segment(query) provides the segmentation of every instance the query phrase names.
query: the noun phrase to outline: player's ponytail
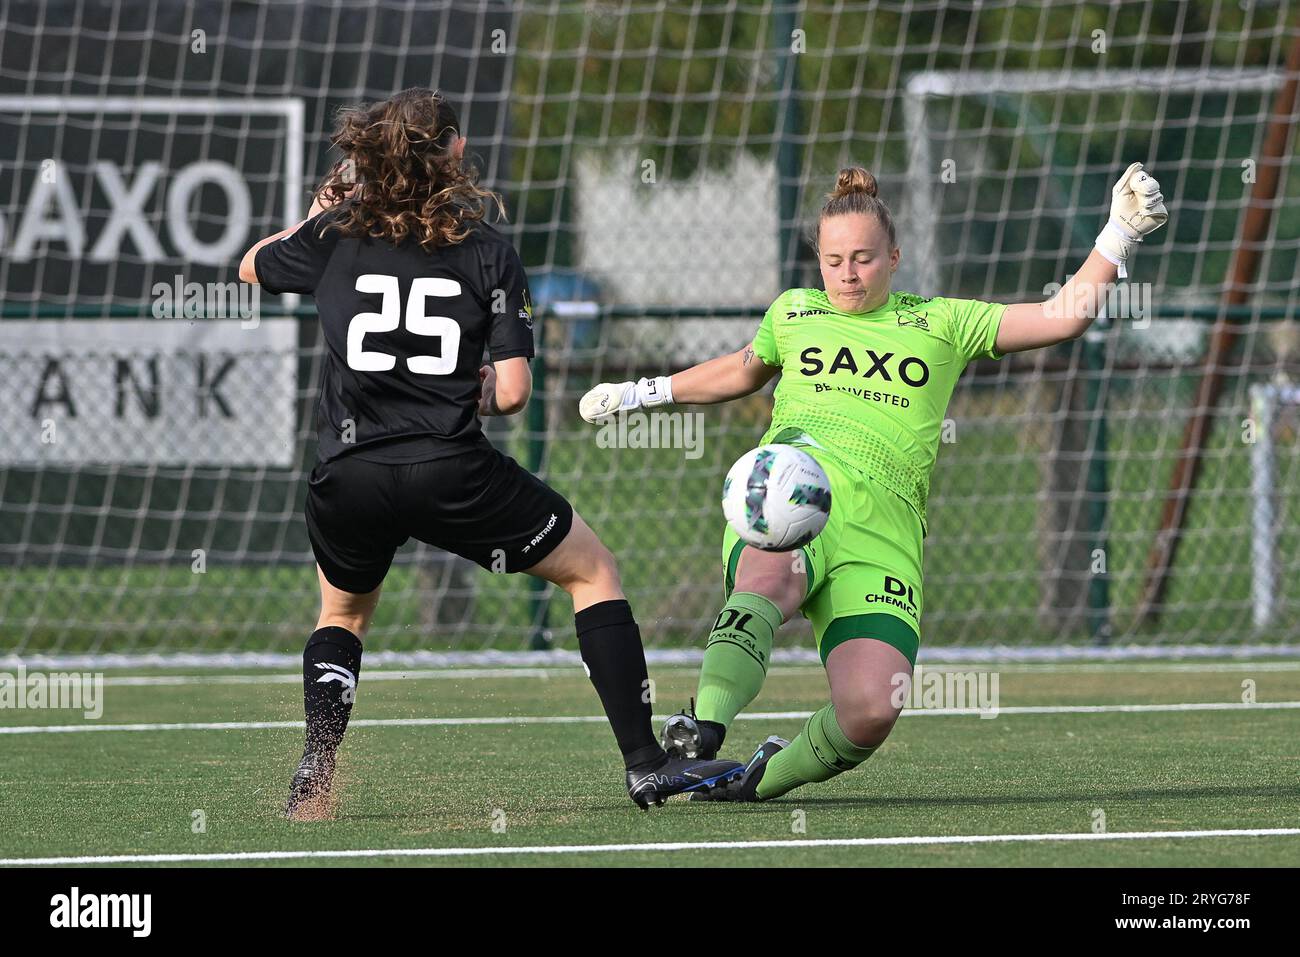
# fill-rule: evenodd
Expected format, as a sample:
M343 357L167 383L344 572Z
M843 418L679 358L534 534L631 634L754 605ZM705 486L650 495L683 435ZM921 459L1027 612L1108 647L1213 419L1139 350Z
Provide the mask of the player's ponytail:
M477 186L477 171L453 150L460 137L460 125L454 109L441 94L426 88L411 88L377 103L341 110L331 142L345 158L324 180L316 193L325 207L340 205L339 214L329 219L324 229L337 229L347 236L369 236L397 244L413 235L426 250L458 243L468 235L469 223L486 218L491 203L502 216L505 208L498 194Z
M890 246L896 246L896 231L889 207L878 197L878 186L874 175L864 168L855 166L841 169L837 175L834 189L829 193L819 215L816 229L811 238L813 246L817 247L821 223L827 218L857 213L874 217L888 234Z

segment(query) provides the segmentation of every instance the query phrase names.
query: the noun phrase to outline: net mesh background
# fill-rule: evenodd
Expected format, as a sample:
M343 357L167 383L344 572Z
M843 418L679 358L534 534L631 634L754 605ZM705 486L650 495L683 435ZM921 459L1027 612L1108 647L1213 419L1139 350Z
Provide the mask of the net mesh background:
M1221 306L1298 15L1293 3L750 3L32 2L0 3L0 407L7 408L0 487L0 653L276 650L295 648L315 618L318 592L300 509L314 455L314 400L323 355L312 306L263 297L248 339L113 345L115 324L219 321L153 318L158 284L235 282L243 249L307 211L311 187L335 160L326 149L335 109L416 85L439 88L456 104L484 183L500 191L540 309L535 397L528 413L489 426L491 439L562 490L615 553L645 640L654 647L697 646L721 602L721 478L767 427L771 392L704 410L698 449L606 449L577 414L577 398L593 384L671 372L746 344L767 305L785 286L817 284L816 259L801 238L841 165L871 168L898 221L904 257L896 289L1010 302L1041 298L1088 254L1117 176L1134 158L1148 162L1170 200L1171 218L1131 265L1138 310L1059 348L973 365L957 388L931 486L923 643L930 646L1285 641L1299 629L1296 410L1284 405L1268 426L1278 500L1277 591L1270 627L1251 631L1251 383L1297 378L1296 263L1300 247L1300 182L1289 140L1248 306ZM567 599L520 576L496 576L412 542L398 554L367 649L516 649L573 642ZM1231 320L1237 330L1169 584L1155 618L1137 616L1160 511L1191 414L1213 323ZM103 343L32 349L38 328L91 321L106 325ZM235 355L239 371L216 388L230 416L212 398L201 416L192 368ZM294 171L291 113L241 111L246 99L301 103L303 169ZM94 431L77 455L39 437L50 426ZM75 98L156 98L150 107L67 105ZM266 446L288 421L290 446L279 463ZM554 307L572 298L598 301L595 314ZM794 624L780 642L807 642L807 625ZM253 464L227 445L242 429ZM185 113L162 101L208 102Z

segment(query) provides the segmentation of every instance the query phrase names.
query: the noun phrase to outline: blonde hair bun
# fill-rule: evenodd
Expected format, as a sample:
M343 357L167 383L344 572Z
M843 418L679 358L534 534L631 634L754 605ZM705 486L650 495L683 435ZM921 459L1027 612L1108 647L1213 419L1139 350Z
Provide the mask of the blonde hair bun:
M839 170L834 190L828 194L828 199L832 201L855 194L864 194L871 197L878 197L878 191L877 182L872 173L861 167L849 167Z

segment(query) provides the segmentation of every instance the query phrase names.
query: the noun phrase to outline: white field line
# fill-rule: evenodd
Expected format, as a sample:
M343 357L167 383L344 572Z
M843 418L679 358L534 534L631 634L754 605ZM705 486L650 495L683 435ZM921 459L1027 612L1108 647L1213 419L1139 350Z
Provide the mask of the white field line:
M1003 645L953 648L921 649L920 662L928 666L932 659L963 663L1161 661L1213 658L1241 659L1286 657L1300 660L1300 644L1234 644L1125 645L1103 646L1063 645L1020 647ZM12 669L21 662L30 670L102 670L128 668L290 668L301 664L301 653L282 652L226 652L34 653L23 655L12 652L0 655L0 669ZM366 657L371 666L443 668L460 666L515 667L581 666L579 654L570 650L528 651L373 651ZM702 648L652 649L645 651L649 665L700 664ZM817 652L809 647L776 649L771 660L780 664L820 664Z
M924 671L938 672L978 670L1006 674L1106 673L1110 674L1141 673L1300 672L1300 661L1244 662L1243 661L1182 663L1174 662L1139 663L1127 662L1101 663L990 663L987 668L971 669L969 663L922 663ZM366 681L428 680L453 680L487 678L523 678L584 677L580 665L522 668L499 667L490 668L374 669L363 671L362 678ZM298 684L303 680L299 673L286 674L170 675L104 676L104 686L127 687L162 687L191 685ZM772 666L767 676L804 676L824 673L821 665ZM655 668L656 672L688 671L694 673L698 665L673 664Z
M1038 706L1003 707L995 709L965 708L928 709L904 709L901 717L919 717L1127 713L1217 711L1244 711L1300 709L1300 701L1252 703L1223 702L1108 705ZM301 720L271 721L106 724L0 726L0 735L52 733L229 730L299 729L304 726ZM484 726L515 725L604 724L608 719L602 715L579 716L512 716L396 718L392 719L353 719L348 728L369 727ZM736 720L805 720L812 715L811 711L743 712ZM652 718L655 722L666 720L667 715L657 715Z
M54 865L81 865L289 860L350 859L385 857L418 858L599 853L670 852L688 850L723 850L983 844L1111 841L1122 840L1166 840L1177 839L1300 836L1300 828L1271 828L1267 829L1223 829L1097 833L1089 832L1018 834L915 836L863 838L680 842L498 847L357 849L169 854L149 854L0 859L0 867Z
M585 677L580 668L459 668L435 669L363 670L361 677L366 682L377 681L500 678L538 678L545 680L555 677ZM265 684L302 684L302 673L282 674L188 675L172 675L104 676L104 686L129 687Z

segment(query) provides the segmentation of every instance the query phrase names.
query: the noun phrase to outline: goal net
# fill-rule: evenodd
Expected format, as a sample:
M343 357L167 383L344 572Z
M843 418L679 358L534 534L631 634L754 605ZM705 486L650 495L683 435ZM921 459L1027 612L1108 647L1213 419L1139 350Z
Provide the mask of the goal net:
M1055 654L1090 648L1292 647L1300 625L1297 573L1295 418L1274 392L1265 450L1253 438L1252 387L1297 378L1296 267L1300 238L1293 116L1275 112L1299 29L1294 3L892 2L368 2L134 4L13 0L0 18L0 655L294 653L315 622L318 587L302 516L323 350L311 300L259 296L237 282L238 257L257 239L301 218L331 157L325 148L335 109L414 85L438 87L457 105L484 182L503 193L511 218L501 226L523 254L539 314L534 400L524 414L490 424L490 438L563 492L613 551L648 646L697 649L721 601L721 477L767 428L771 391L722 406L678 409L625 430L600 431L579 420L576 399L594 383L665 373L744 345L781 289L820 281L803 233L843 164L871 168L899 224L903 258L895 289L1011 302L1045 298L1085 258L1105 218L1110 184L1134 159L1149 164L1170 200L1171 221L1138 252L1129 278L1088 336L1054 349L972 365L949 407L930 500L922 648L956 655L1008 648ZM524 576L497 576L413 541L399 551L367 643L368 653L491 652L575 646L568 598ZM1202 467L1176 532L1180 544L1155 608L1142 608L1173 470L1194 451ZM1222 305L1256 184L1269 170L1279 172L1245 305ZM1234 334L1213 408L1195 408L1211 331L1229 322ZM1183 446L1189 417L1203 411L1210 425L1195 450ZM783 630L783 647L808 647L806 622ZM1270 129L1288 135L1280 161L1265 149Z

